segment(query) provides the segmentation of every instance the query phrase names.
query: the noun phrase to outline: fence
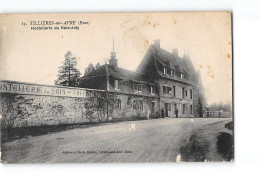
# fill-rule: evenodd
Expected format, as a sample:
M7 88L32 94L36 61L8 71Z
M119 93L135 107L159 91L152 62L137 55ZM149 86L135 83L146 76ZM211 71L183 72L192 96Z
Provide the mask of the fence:
M206 111L206 117L213 118L227 118L231 117L231 113L230 112L216 111Z

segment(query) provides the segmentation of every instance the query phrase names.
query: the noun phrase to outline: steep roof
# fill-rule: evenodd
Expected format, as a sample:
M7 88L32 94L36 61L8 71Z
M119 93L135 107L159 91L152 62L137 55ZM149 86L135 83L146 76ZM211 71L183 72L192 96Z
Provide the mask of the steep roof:
M152 79L150 79L152 78L142 73L139 73L132 71L121 68L118 68L118 72L125 78L128 78L134 82L141 82L152 83L152 84L154 83Z
M106 65L104 65L100 67L89 73L87 76L88 77L104 76L106 76ZM107 65L109 75L113 77L118 79L122 79L122 75L113 69L111 66Z
M86 76L83 77L93 77L102 76L106 76L106 69L107 69L108 75L116 79L129 79L134 82L147 83L154 84L153 80L149 77L142 73L138 73L134 71L127 70L122 68L114 68L114 67L110 65L104 65L102 66L90 73ZM105 67L107 66L107 68Z
M191 74L196 71L188 55L184 55L184 57L182 58L171 53L161 48L157 48L157 47L152 46L150 47L152 51L151 51L155 57L157 59L164 65L167 67L169 67L172 69L176 69L181 71L182 72L186 73Z
M146 73L148 75L155 76L159 75L158 76L171 79L178 81L183 82L190 84L198 84L197 73L190 58L186 53L183 57L183 58L177 55L167 51L161 48L157 45L158 46L151 45L147 51L144 57L141 62L138 66L136 70L136 72ZM161 65L166 67L177 71L177 76L172 76L168 74L163 74L161 69ZM179 71L188 75L188 79L182 79L178 73Z

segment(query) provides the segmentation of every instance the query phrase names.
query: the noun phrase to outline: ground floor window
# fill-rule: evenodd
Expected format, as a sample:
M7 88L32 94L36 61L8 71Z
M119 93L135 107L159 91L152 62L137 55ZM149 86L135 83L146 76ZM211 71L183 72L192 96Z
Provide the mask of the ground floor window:
M186 107L184 103L183 105L183 109L182 107L183 114L185 114L185 109Z
M137 100L133 100L133 109L137 109Z
M190 113L192 116L193 112L193 108L191 104L190 106Z
M151 112L154 113L155 113L155 102L152 102L151 105Z
M139 101L139 110L143 111L143 102L141 101Z
M133 103L133 109L138 110L144 111L143 110L143 101L141 100L134 100Z
M115 104L115 109L121 109L121 100L120 99L116 99Z

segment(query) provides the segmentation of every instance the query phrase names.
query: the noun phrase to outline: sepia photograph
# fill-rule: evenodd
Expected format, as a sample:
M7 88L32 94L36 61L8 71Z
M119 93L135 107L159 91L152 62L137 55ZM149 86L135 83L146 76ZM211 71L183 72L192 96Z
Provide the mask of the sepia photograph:
M47 163L131 163L234 162L234 156L233 64L232 39L232 11L207 12L138 12L110 13L64 13L0 14L0 111L1 133L1 160L2 164Z

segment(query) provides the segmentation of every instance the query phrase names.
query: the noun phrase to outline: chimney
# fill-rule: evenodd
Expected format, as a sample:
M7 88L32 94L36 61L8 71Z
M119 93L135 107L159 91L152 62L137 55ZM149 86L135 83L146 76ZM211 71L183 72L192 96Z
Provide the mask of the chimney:
M156 48L160 48L160 40L158 39L156 40L154 40L154 47Z
M110 65L116 69L117 69L118 65L117 64L116 53L115 52L111 52L110 60L109 61L109 65Z
M110 65L116 69L118 68L116 56L116 52L114 50L114 37L113 39L113 51L112 51L110 56L109 65Z
M178 57L178 49L173 49L172 52L175 57Z

